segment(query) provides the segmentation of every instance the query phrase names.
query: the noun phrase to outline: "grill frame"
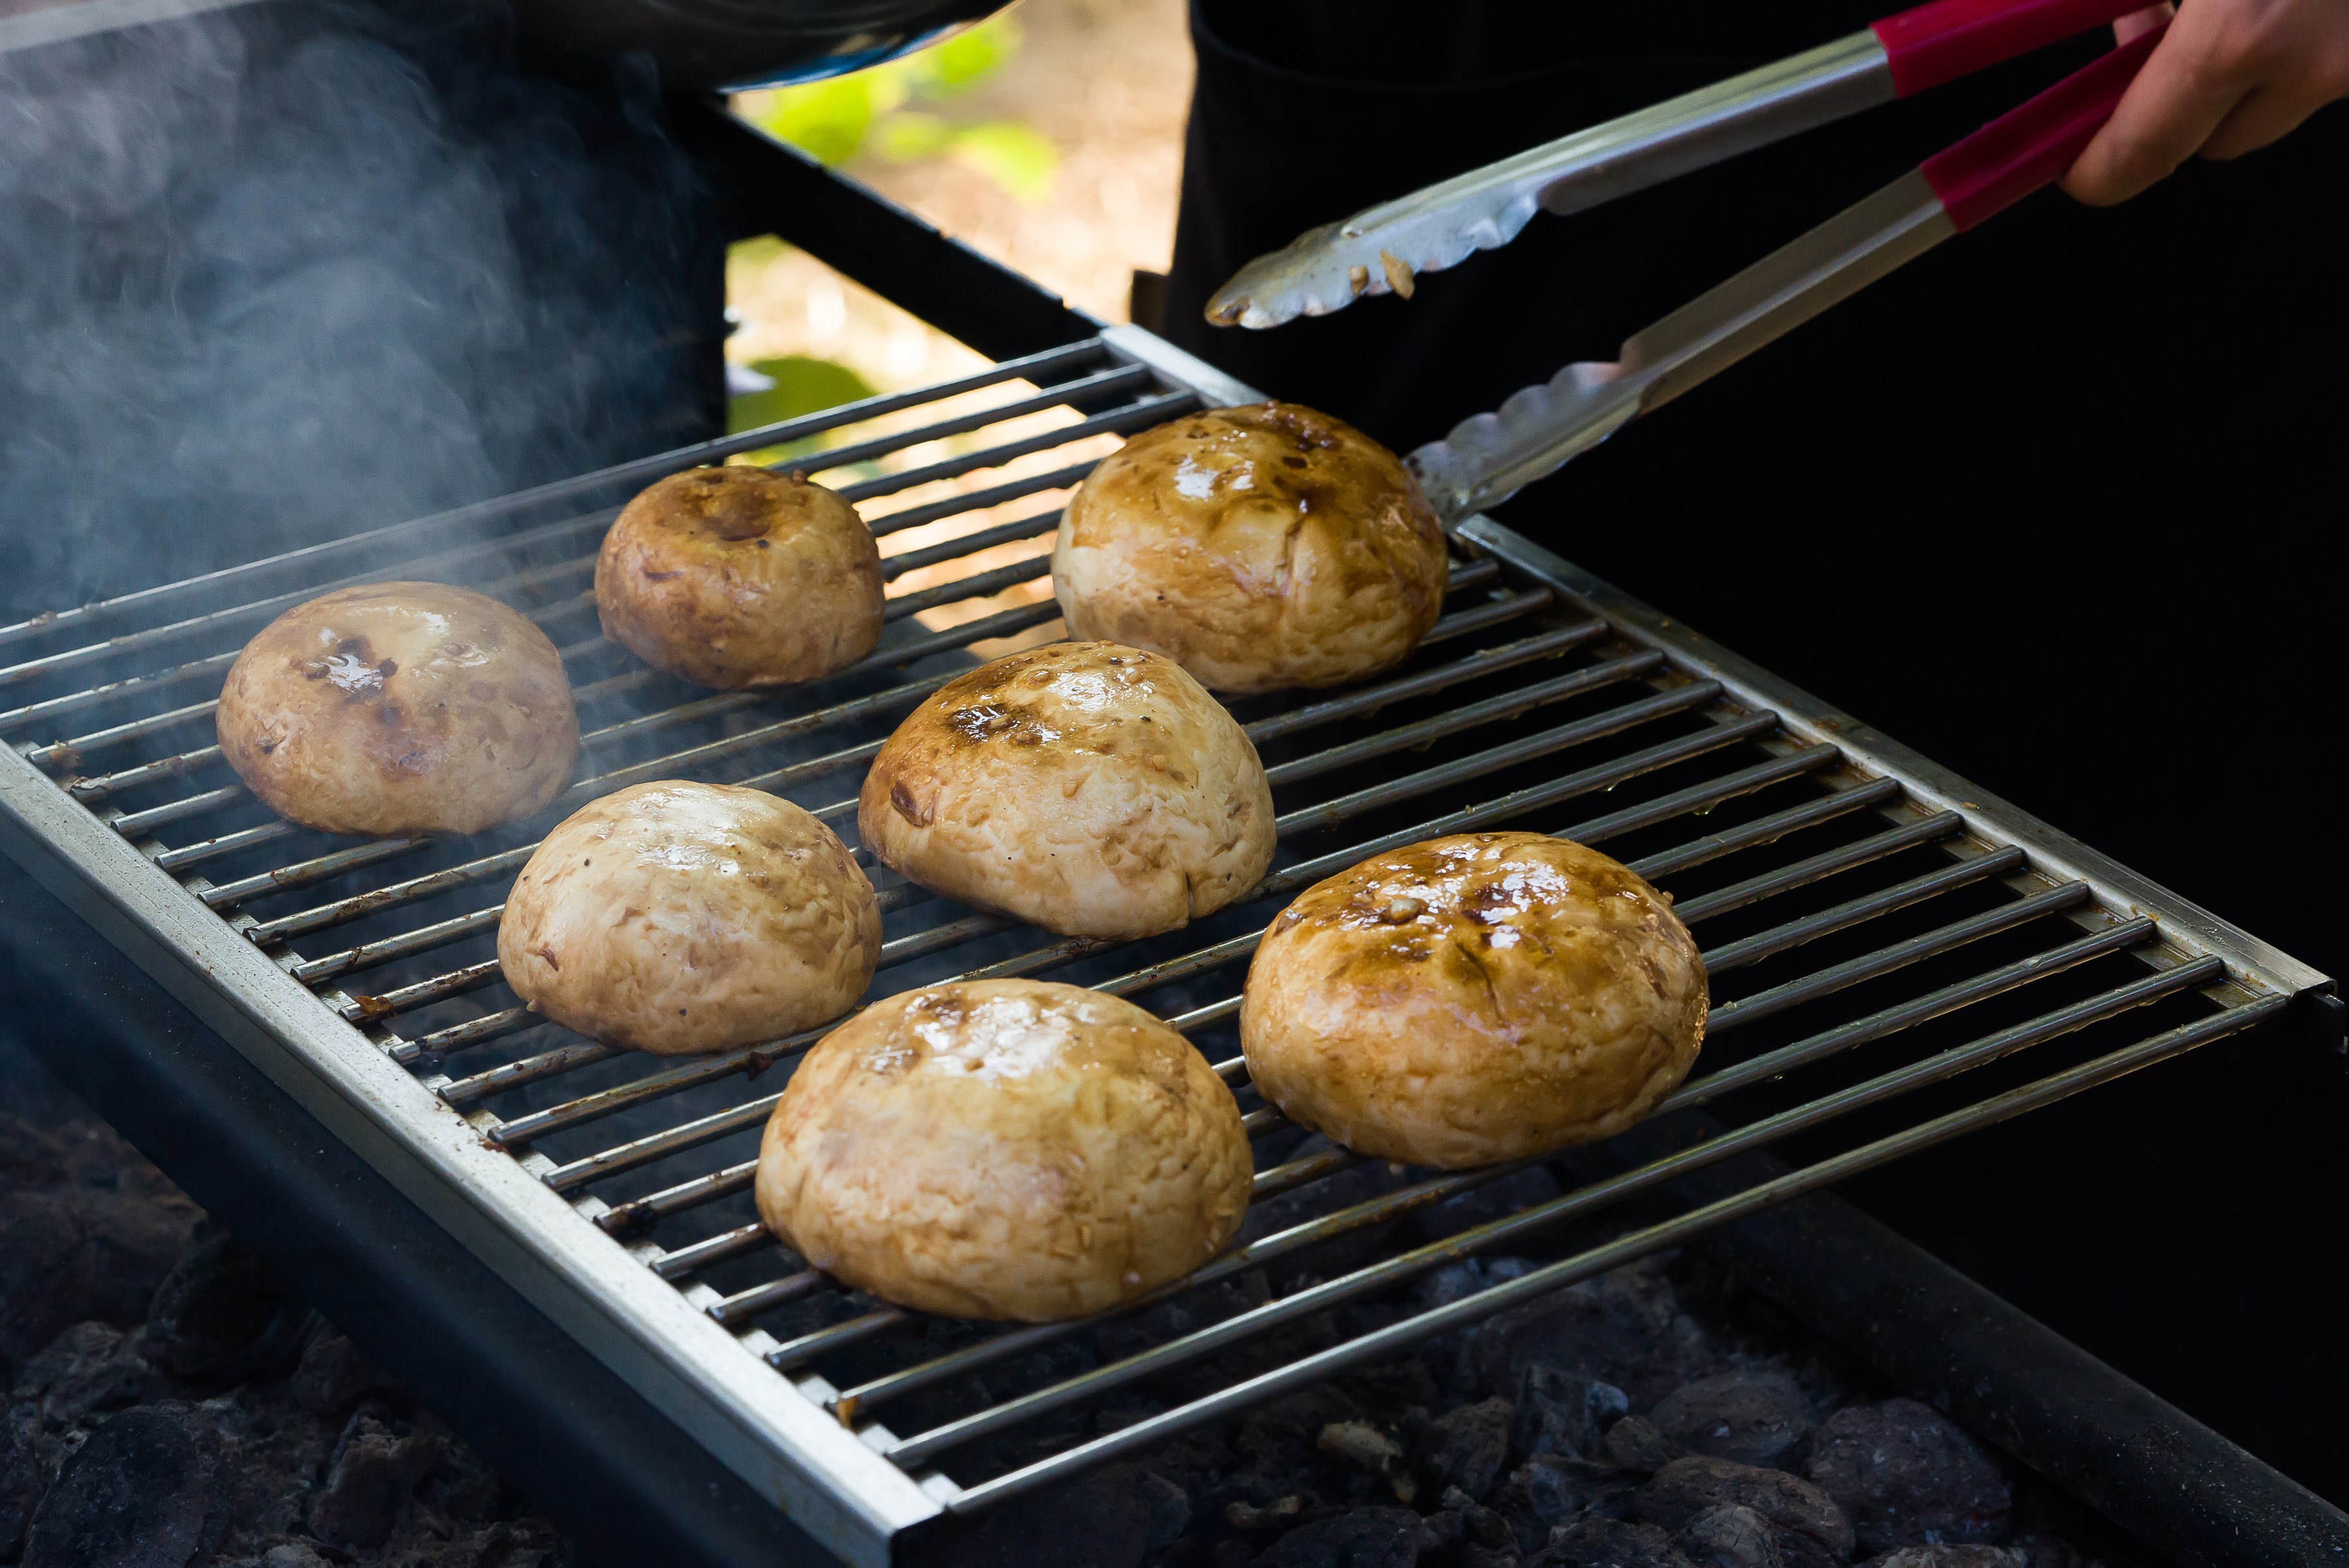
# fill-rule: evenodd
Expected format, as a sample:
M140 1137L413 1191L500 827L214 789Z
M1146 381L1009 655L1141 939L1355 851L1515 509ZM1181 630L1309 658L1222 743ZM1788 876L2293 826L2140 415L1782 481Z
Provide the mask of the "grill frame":
M955 1506L955 1489L907 1476L779 1378L743 1378L740 1345L694 1302L585 1225L560 1194L428 1091L428 1085L281 967L13 747L0 768L0 810L9 854L89 920L486 1262L830 1548L854 1563L888 1562L893 1540ZM1662 655L1682 677L1711 682L1806 744L1834 746L1858 771L1898 781L1906 798L1928 813L1954 813L1973 837L2023 853L2035 871L2085 884L2102 907L2153 918L2164 940L2186 959L2216 958L2252 1002L2242 1028L2329 984L2317 973L1700 638L1487 519L1470 518L1457 536L1527 584L1543 585L1601 616L1615 635ZM1256 395L1133 328L1106 328L1102 337L1114 353L1216 403ZM627 479L595 475L532 498L532 504L573 499L594 484L631 486L704 457L774 442L771 431L630 465Z

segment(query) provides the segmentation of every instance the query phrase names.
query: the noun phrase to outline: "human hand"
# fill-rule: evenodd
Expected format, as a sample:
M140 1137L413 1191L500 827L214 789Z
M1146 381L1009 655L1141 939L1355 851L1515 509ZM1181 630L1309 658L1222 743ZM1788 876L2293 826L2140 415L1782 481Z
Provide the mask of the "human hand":
M2189 0L2182 11L2168 4L2156 5L2115 23L2116 39L2124 44L2175 16L2109 121L2082 153L2062 182L2068 193L2091 205L2109 205L2127 199L2170 173L2191 154L2228 160L2274 142L2323 106L2349 94L2349 0Z

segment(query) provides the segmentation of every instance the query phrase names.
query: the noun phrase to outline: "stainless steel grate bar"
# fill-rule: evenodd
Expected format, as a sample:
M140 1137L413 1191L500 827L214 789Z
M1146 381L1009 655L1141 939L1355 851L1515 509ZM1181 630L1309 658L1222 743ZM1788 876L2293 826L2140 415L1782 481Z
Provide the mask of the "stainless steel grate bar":
M221 750L216 743L102 775L73 778L67 782L67 793L87 805L104 800L122 791L187 774L222 761Z
M386 1018L500 981L502 978L495 958L430 979L375 995L359 995L337 1009L352 1023Z
M470 1021L421 1035L393 1049L394 1057L406 1063L420 1057L442 1055L539 1027L553 1027L550 1021L521 1005L497 1011Z
M1015 400L933 421L913 430L886 433L844 446L820 450L769 465L814 475L832 472L904 452L910 448L1065 406L1075 399L1097 397L1152 384L1154 378L1141 366L1114 366ZM1164 394L1129 406L1138 408L1188 394ZM1128 410L1118 410L1093 419L1114 420ZM849 486L832 486L854 502ZM1064 444L1071 438L1063 436L1046 444ZM866 483L883 483L895 475ZM865 493L885 493L886 490L867 490ZM997 443L1003 448L1016 443Z
M749 1069L763 1070L826 1033L821 1029L785 1040L730 1053L514 1120L491 1133L492 1141L512 1147ZM606 1151L611 1163L601 1155L564 1167L547 1179L574 1184L612 1174L673 1151L661 1134ZM1105 945L1072 939L955 978L969 980L1030 973L1071 961ZM1250 898L1274 895L1339 870L1379 848L1358 846L1323 857L1270 877ZM1221 1011L1203 1019L1198 1009L1169 1023L1183 1030L1203 1027L1225 1015ZM1375 841L1390 846L1428 836L1428 824ZM1163 965L1153 985L1173 977L1163 971L1200 960L1195 953ZM1224 954L1212 961L1227 961L1246 954L1226 942L1209 951ZM1760 715L1749 722L1753 733L1775 727L1775 720ZM1251 947L1261 930L1244 939ZM972 921L990 921L991 917L972 917ZM707 1135L722 1137L730 1127ZM398 1005L397 994L382 1000ZM694 1132L693 1142L708 1141Z
M1407 677L1248 722L1244 727L1252 742L1260 746L1303 730L1356 716L1366 716L1396 702L1434 693L1458 684L1473 682L1536 659L1559 657L1605 634L1604 623L1586 621L1474 652L1458 660Z
M1664 663L1661 654L1642 653L1623 656L1506 693L1267 769L1268 780L1278 788L1400 751L1418 747L1490 722L1516 720L1540 707L1657 671Z
M1708 1033L1713 1035L1815 1000L1987 937L2085 903L2092 894L2085 883L2065 884L1858 958L1722 1005L1708 1023Z
M1696 867L1735 851L1766 845L1803 828L1822 824L1868 806L1885 804L1899 797L1901 791L1896 780L1878 779L1832 793L1724 832L1705 836L1670 852L1640 858L1640 875L1651 880ZM1588 825L1579 831L1612 836L1596 825ZM1558 836L1574 836L1570 830Z
M1142 400L1123 407L1025 438L997 443L981 451L854 483L834 486L835 492L853 504L1003 464L1010 460L1102 434L1118 434L1161 422L1198 404L1195 394L1175 391ZM834 460L827 467L843 466Z
M1097 465L1092 459L1047 472L870 518L867 524L878 537L952 517L975 513L1053 489L1070 488L1081 482ZM1055 526L1061 511L1056 510L884 557L883 572L889 579L923 566L959 558L993 545L1029 536L1010 530L1025 530L1033 524L1047 528Z
M753 1067L761 1069L821 1035L820 1032L730 1052L523 1117L492 1132L492 1140L512 1147ZM1433 771L1450 777L1472 777L1514 761L1520 753L1537 755L1578 740L1615 732L1634 721L1619 716L1651 707L1651 703L1637 703L1530 740L1464 758ZM974 916L930 931L913 934L883 945L884 967L906 961L1008 925L998 917ZM1105 945L1071 939L959 978L995 978L1050 968ZM1707 699L1701 688L1668 694L1666 711L1676 711ZM1248 896L1250 899L1298 884L1291 871ZM1381 803L1411 797L1407 781L1379 796ZM1313 824L1323 826L1337 819L1314 807ZM1289 816L1276 821L1280 832L1288 832ZM1389 734L1408 737L1414 732L1408 727ZM1550 737L1572 732L1570 740L1552 742ZM1406 740L1387 742L1388 745L1411 743ZM1483 763L1495 755L1506 761Z
M148 737L176 726L210 717L217 707L217 700L209 700L142 719L129 722L64 741L24 748L22 753L37 766L70 770L78 768L88 753Z
M809 1269L789 1276L738 1293L709 1306L708 1315L722 1325L731 1326L746 1322L758 1315L829 1287L831 1282L823 1275Z
M946 1506L957 1513L975 1512L1049 1482L1350 1369L1393 1357L1416 1345L1680 1243L1719 1225L1806 1194L1970 1131L2011 1118L2253 1026L2289 1004L2286 996L2267 996L2193 1024L2184 1025L2059 1074L1934 1118L1609 1242L1478 1293L1296 1361L959 1492Z
M1106 1366L895 1442L884 1452L907 1469L926 1463L951 1448L1157 1373L1367 1294L1393 1287L1464 1257L1598 1210L1637 1192L1933 1084L2209 980L2223 978L2223 964L2209 960L2042 1016L1702 1141L1637 1168L1294 1293Z
M443 1085L440 1092L445 1102L461 1108L493 1095L537 1082L628 1054L628 1048L589 1039L530 1056Z
M2158 925L2141 917L2020 960L1909 1002L1889 1007L1868 1016L1686 1082L1659 1107L1658 1113L1707 1104L1720 1096L1776 1077L1858 1044L1867 1044L1947 1014L1973 1002L2009 993L2033 981L2064 972L2102 957L2139 947L2158 936Z
M370 842L264 873L205 888L198 896L214 910L231 909L258 895L292 889L395 858L433 843L429 837L400 837Z
M2024 868L2027 857L2010 846L1929 872L1873 894L1864 895L1798 920L1727 944L1707 958L1709 973L1717 974L1774 956L1826 935L1932 898L1943 892Z
M1944 811L1852 844L1824 852L1794 865L1768 872L1688 902L1677 909L1683 921L1692 923L1737 909L1774 895L1912 848L1949 838L1963 831L1963 820L1956 813Z
M611 1208L596 1218L597 1226L615 1235L630 1235L653 1226L659 1220L749 1189L755 1178L756 1161L745 1161Z
M1050 556L1039 555L965 578L890 598L885 610L885 620L895 621L940 606L975 597L986 597L1049 575L1050 568Z
M538 505L599 493L622 485L640 486L672 472L771 445L785 444L837 428L1014 380L1030 379L1099 360L1109 352L1100 338L1091 338L991 365L967 377L843 404L783 421L419 519L382 527L0 628L0 647L178 598L211 595L239 580L386 544L403 535L429 534L437 528L471 527Z
M218 671L223 675L237 655L233 650L187 661L156 671L125 678L67 694L36 701L0 712L0 732L6 732L131 696L137 696Z
M558 1193L569 1193L589 1183L702 1145L735 1132L762 1124L780 1097L779 1093L761 1096L731 1108L695 1119L657 1134L649 1135L559 1167L544 1175L544 1184Z
M761 1223L754 1221L662 1255L651 1264L654 1272L665 1280L681 1279L709 1266L776 1244L774 1236Z
M1185 1281L1095 1318L1019 1329L853 1387L833 1401L834 1411L845 1421L894 1397L934 1384L1195 1290L1294 1249L1281 1244L1293 1236L1308 1245L1397 1217L1399 1200L1421 1198L1433 1202L1541 1162L1526 1160L1471 1172L1361 1202L1227 1253ZM2157 933L2154 921L2139 919L1870 1016L1686 1084L1657 1108L1655 1116L1709 1103L1713 1099L1893 1033L2148 940Z
M821 1037L823 1029L788 1040L721 1055L517 1119L490 1133L492 1140L510 1147L756 1066L761 1070ZM560 1168L546 1179L562 1191L739 1129L721 1115L635 1141ZM1261 935L1259 930L1111 982L1141 989L1247 956ZM1036 972L1106 946L1074 938L957 978L968 979ZM1269 879L1293 887L1352 863L1368 852L1359 846ZM1198 1019L1199 1009L1171 1022L1178 1028L1197 1028L1227 1014L1228 1002L1213 1019ZM1424 836L1423 826L1398 838L1402 843ZM667 1142L673 1135L686 1141Z

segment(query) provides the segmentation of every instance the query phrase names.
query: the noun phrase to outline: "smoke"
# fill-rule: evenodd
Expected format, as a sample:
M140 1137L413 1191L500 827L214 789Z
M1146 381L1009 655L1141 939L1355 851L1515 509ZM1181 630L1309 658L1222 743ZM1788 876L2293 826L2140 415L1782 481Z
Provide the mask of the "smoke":
M516 74L501 59L498 36L463 14L424 19L283 1L0 56L0 591L8 620L464 503L705 434L716 356L715 250L692 244L692 177L660 133L657 109Z

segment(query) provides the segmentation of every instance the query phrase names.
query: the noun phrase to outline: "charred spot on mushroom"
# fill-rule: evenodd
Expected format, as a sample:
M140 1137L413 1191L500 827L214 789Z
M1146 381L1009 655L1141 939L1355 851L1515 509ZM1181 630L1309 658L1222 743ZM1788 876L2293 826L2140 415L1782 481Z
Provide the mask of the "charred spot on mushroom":
M901 817L916 827L927 826L933 819L933 813L917 801L903 781L892 783L890 796L892 806Z

